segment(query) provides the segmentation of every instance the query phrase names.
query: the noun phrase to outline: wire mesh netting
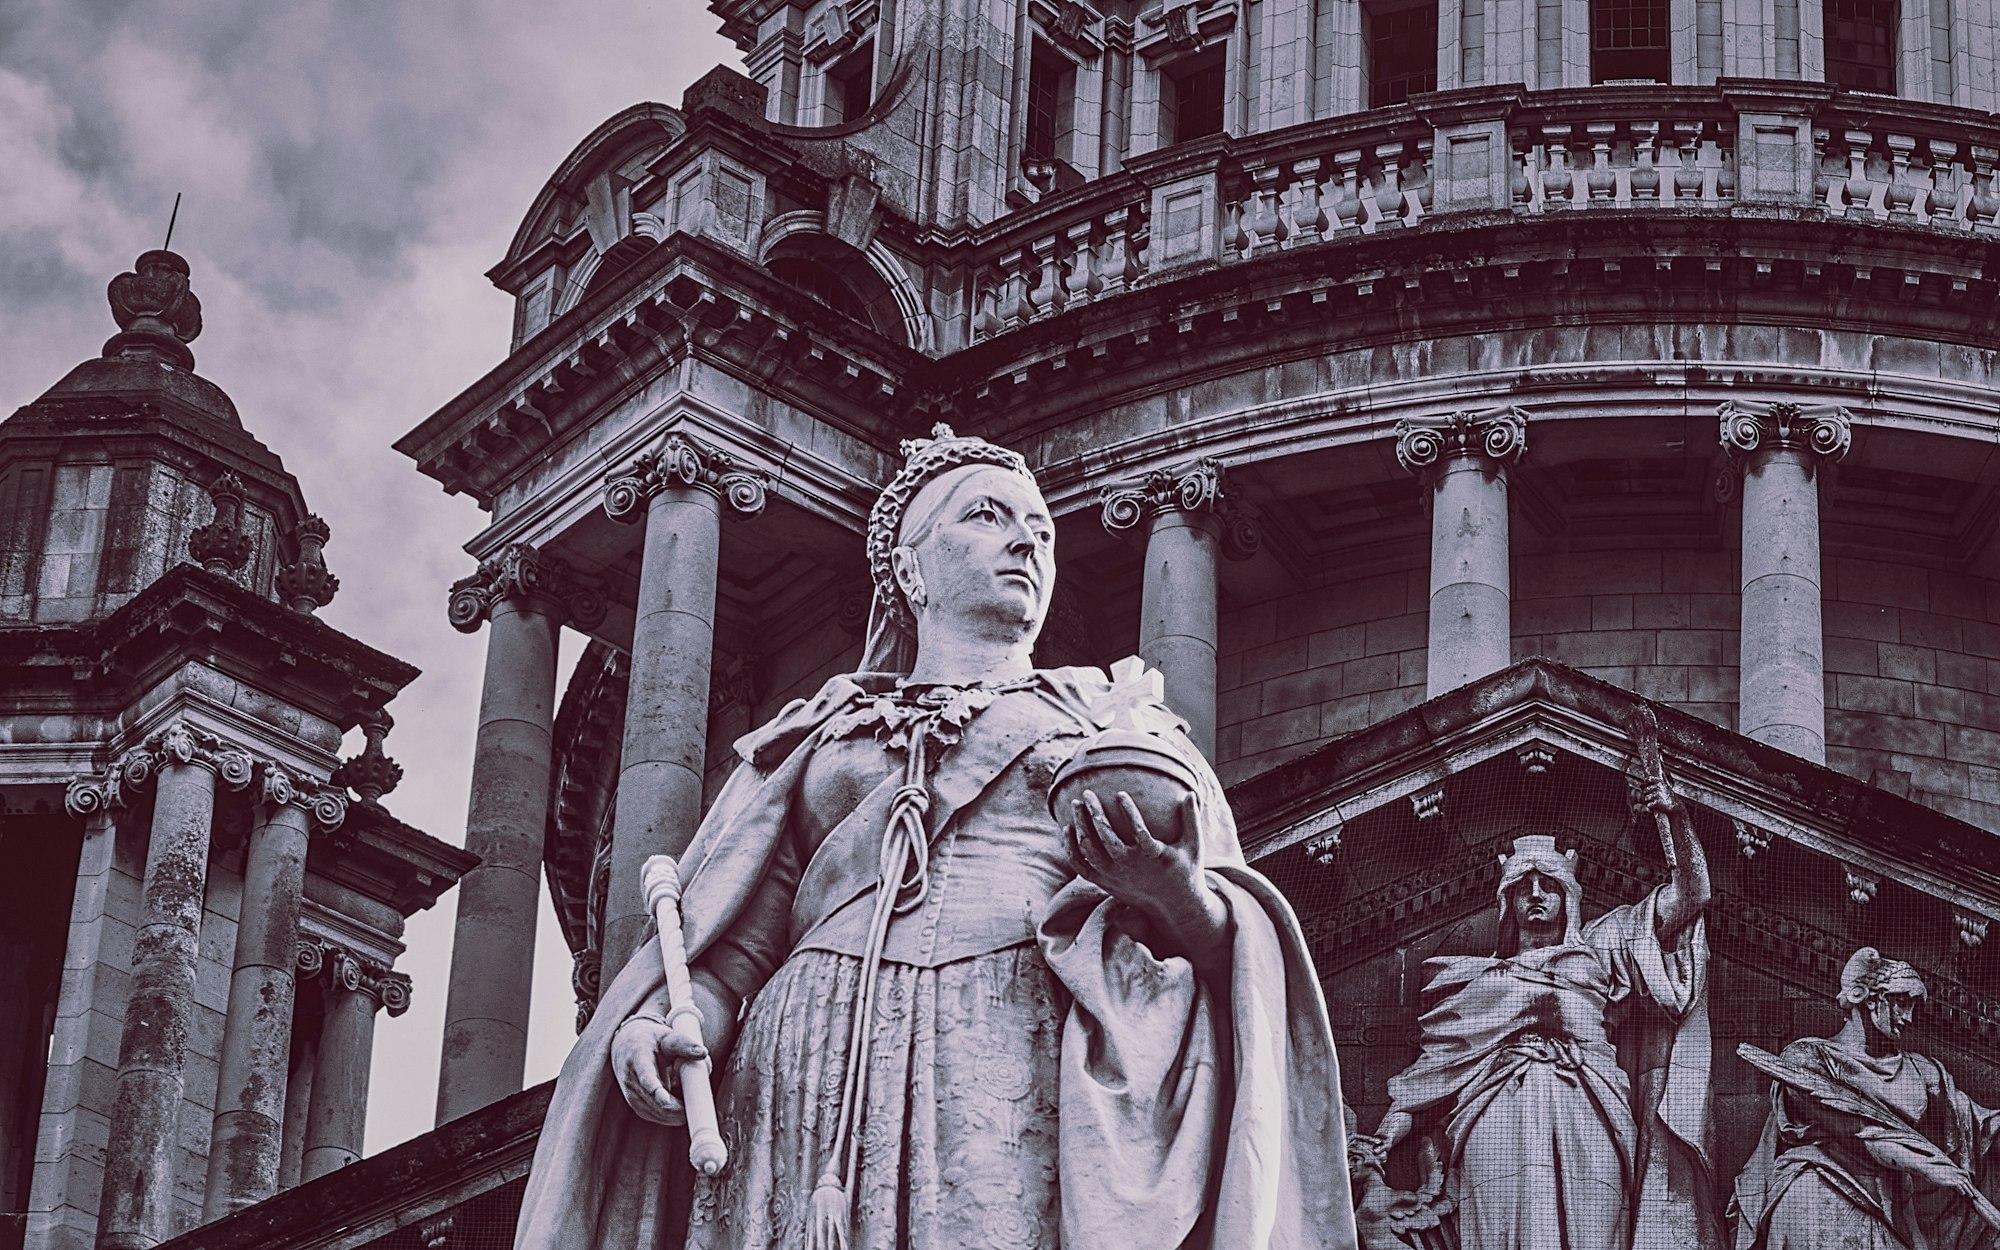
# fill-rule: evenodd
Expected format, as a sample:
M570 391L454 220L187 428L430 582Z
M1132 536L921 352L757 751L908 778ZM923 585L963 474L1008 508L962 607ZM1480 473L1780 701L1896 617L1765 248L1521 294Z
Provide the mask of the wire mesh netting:
M527 1180L523 1176L365 1243L356 1250L510 1250Z
M1330 833L1263 855L1256 863L1294 903L1327 995L1348 1100L1361 1135L1377 1133L1390 1109L1414 1111L1413 1123L1375 1180L1358 1183L1364 1222L1395 1223L1401 1245L1474 1250L1489 1237L1467 1229L1509 1201L1453 1211L1453 1193L1519 1191L1549 1213L1563 1207L1576 1245L1575 1222L1632 1220L1638 1250L1703 1245L1672 1204L1719 1231L1736 1181L1752 1161L1772 1107L1771 1080L1737 1053L1742 1044L1776 1055L1798 1039L1836 1033L1848 1015L1836 1000L1848 958L1864 946L1913 964L1929 991L1901 1044L1936 1060L1980 1106L2000 1104L2000 985L1991 951L1969 941L1952 905L1737 818L1687 804L1714 888L1702 919L1706 959L1689 939L1659 941L1655 893L1671 879L1661 833L1637 775L1536 742L1495 756L1379 806ZM1586 945L1603 984L1578 991L1578 965L1522 970L1501 920L1502 862L1521 838L1542 835L1572 853ZM1663 1206L1632 1195L1661 1183L1679 1194ZM1705 1138L1706 1152L1686 1150L1686 1137ZM1605 1187L1594 1214L1589 1188Z

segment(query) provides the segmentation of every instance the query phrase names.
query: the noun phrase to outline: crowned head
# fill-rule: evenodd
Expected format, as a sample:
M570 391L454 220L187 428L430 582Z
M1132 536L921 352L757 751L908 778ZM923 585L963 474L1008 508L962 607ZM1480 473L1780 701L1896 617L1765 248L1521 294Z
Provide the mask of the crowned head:
M870 513L867 548L873 587L868 668L907 672L920 637L982 631L1032 642L1046 612L1054 578L1053 521L1022 456L979 438L957 436L948 425L938 424L931 438L904 441L905 466L882 491Z
M1499 953L1506 957L1529 947L1573 943L1580 940L1582 891L1577 873L1575 851L1560 851L1552 835L1517 836L1510 853L1500 856L1501 878L1497 891L1500 917Z

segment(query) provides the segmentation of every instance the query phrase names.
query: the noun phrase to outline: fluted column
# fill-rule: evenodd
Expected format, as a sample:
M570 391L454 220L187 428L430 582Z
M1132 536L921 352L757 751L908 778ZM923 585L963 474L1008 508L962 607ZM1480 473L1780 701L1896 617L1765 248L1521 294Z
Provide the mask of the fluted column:
M279 1186L291 1051L298 931L310 828L334 829L345 819L347 799L340 789L293 777L280 764L261 765L257 813L247 846L242 897L208 1161L204 1218L210 1221L275 1194Z
M677 431L610 477L606 487L605 510L613 520L643 523L644 533L628 697L612 836L611 871L601 952L603 970L613 976L643 939L648 923L640 882L640 867L651 854L681 854L692 836L701 814L722 509L755 517L766 504L763 480L738 468L732 458Z
M1732 464L1725 485L1740 484L1742 505L1739 732L1819 763L1825 761L1824 648L1822 624L1818 466L1844 457L1851 441L1851 417L1840 407L1728 401L1719 409L1722 445Z
M1222 465L1206 458L1181 468L1155 471L1136 482L1107 489L1101 510L1106 528L1117 533L1148 523L1139 636L1139 656L1163 675L1166 703L1189 724L1190 738L1212 760L1215 752L1218 619L1218 550L1237 559L1253 554L1259 537L1253 522L1228 499Z
M595 590L575 579L561 561L546 559L528 544L513 544L452 587L449 617L456 628L470 633L489 620L487 657L475 746L465 846L482 860L460 880L437 1105L438 1124L466 1114L522 1089L543 845L548 807L558 631L566 618L586 628L601 620L605 606ZM322 1052L315 1084L335 1079Z
M324 1010L306 1122L301 1182L309 1182L359 1159L363 1144L376 1008L386 1008L391 1015L400 1015L409 1005L410 979L374 960L327 942L306 939L296 947L301 978L323 977Z
M169 1236L187 1043L193 1012L198 939L204 899L215 795L218 783L239 789L251 780L249 755L185 724L176 724L127 755L118 766L124 786L154 785L155 799L142 886L140 925L134 942L132 990L125 1012L100 1205L97 1244L100 1250L148 1250Z
M1432 497L1430 585L1428 616L1426 698L1433 698L1508 666L1511 661L1511 597L1507 468L1525 452L1527 413L1513 406L1398 422L1395 452L1401 465L1427 482Z

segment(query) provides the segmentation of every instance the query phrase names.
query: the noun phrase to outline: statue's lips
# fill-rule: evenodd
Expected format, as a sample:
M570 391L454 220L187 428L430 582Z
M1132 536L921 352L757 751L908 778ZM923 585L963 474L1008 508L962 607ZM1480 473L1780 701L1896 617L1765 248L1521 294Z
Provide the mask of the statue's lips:
M1039 589L1039 581L1032 573L1023 569L1006 569L1000 571L997 575L1000 579L1018 578L1032 589Z

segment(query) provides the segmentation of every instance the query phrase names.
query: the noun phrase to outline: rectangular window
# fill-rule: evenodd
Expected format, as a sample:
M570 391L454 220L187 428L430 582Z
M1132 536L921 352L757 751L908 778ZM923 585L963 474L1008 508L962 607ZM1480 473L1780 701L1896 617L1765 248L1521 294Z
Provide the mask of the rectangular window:
M1482 83L1485 77L1485 0L1461 0L1460 19L1460 86Z
M1826 0L1824 7L1824 45L1827 83L1848 90L1893 94L1897 91L1896 74L1898 7L1896 0Z
M1413 95L1437 90L1438 14L1435 0L1401 7L1363 5L1362 31L1368 89L1368 107L1377 108L1403 102Z
M1162 109L1163 129L1171 143L1181 143L1223 132L1226 74L1221 48L1217 47L1192 58L1172 64L1162 75Z
M1027 113L1022 152L1023 160L1034 162L1073 161L1072 143L1074 130L1076 65L1037 38L1032 48L1027 96Z
M826 69L824 125L856 120L864 114L872 101L874 69L874 50L872 40L862 44Z
M1668 0L1592 0L1590 7L1592 74L1593 83L1640 81L1664 83L1671 81L1670 20Z

